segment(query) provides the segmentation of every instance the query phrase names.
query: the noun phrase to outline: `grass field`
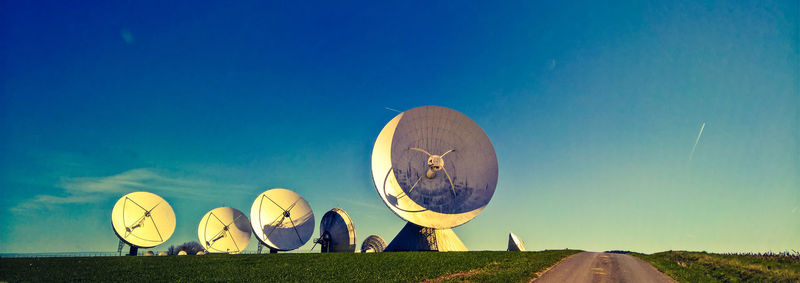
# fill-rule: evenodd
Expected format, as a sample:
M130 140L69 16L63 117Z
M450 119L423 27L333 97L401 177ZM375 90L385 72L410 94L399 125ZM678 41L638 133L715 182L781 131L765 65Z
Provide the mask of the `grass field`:
M680 282L800 282L800 256L752 255L735 255L713 254L702 252L669 251L649 255L630 253L649 262L659 270Z
M539 252L457 252L446 253L424 252L410 252L363 254L292 254L236 255L174 256L164 257L90 257L68 258L0 258L0 281L16 282L21 281L153 281L318 281L348 281L417 282L436 278L446 281L456 280L518 282L535 278L535 274L553 265L563 258L578 252L574 250L556 250Z

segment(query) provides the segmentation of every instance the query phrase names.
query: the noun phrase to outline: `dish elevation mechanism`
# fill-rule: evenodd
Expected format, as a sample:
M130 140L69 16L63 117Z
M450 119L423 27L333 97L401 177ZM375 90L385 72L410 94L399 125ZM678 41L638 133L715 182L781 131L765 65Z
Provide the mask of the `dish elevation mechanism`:
M339 208L334 208L324 214L320 223L320 238L316 239L315 244L312 248L317 244L321 244L321 252L354 252L356 248L356 238L354 225L352 220L346 212Z
M467 249L450 228L464 224L478 215L485 207L493 196L497 183L498 171L496 154L489 138L477 124L465 115L452 109L435 106L422 106L403 112L390 120L377 137L372 153L372 175L377 192L386 205L396 214L409 222L387 247L385 251L418 250L457 251Z
M366 253L383 252L386 246L386 244L382 237L375 235L370 235L362 242L361 251L362 253Z
M212 210L205 214L201 220L198 227L198 235L200 242L208 253L218 253L237 254L244 250L250 241L251 231L248 219L241 211L230 207L220 207Z
M307 243L314 231L314 214L308 203L298 194L290 190L282 188L274 188L261 193L254 201L251 207L251 223L253 231L259 241L259 254L263 244L270 249L270 254L279 251L288 251L296 249Z
M130 248L128 255L137 255L139 248L149 248L154 247L168 240L175 230L176 220L174 212L169 203L159 196L148 192L134 192L125 195L117 201L112 210L111 218L113 230L120 240L118 247L119 254L126 243Z

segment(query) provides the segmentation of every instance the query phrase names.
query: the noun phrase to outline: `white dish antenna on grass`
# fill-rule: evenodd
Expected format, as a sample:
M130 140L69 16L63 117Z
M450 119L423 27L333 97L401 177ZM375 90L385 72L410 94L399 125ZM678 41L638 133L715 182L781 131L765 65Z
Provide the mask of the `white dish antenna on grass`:
M251 230L246 216L239 210L229 207L220 207L212 210L205 214L201 220L198 227L198 235L200 242L209 253L218 253L237 254L244 250L249 243L251 235Z
M512 232L509 233L508 247L507 251L526 251L523 241L515 234Z
M320 224L320 236L314 244L321 244L321 252L325 253L330 252L354 252L356 248L356 236L353 222L349 215L343 210L339 208L334 208L323 215Z
M260 243L266 245L272 254L278 251L288 251L296 249L307 243L314 231L314 214L309 204L298 194L290 190L282 188L274 188L261 193L254 201L251 207L251 221L252 229Z
M422 106L403 112L390 120L377 137L372 153L372 175L377 192L386 205L401 218L410 222L387 247L386 251L417 250L429 250L448 251L467 250L450 228L464 224L478 215L486 206L494 194L498 176L498 164L496 154L489 138L475 122L460 112L448 108L435 106Z
M163 243L169 239L175 230L176 222L176 218L173 210L169 203L159 196L148 192L133 192L123 196L117 201L112 210L111 216L113 230L120 239L120 244L118 250L120 253L124 244L130 245L130 251L128 255L137 255L139 248L151 248Z
M363 242L361 248L361 253L368 253L383 252L386 246L386 243L383 238L377 235L369 235Z

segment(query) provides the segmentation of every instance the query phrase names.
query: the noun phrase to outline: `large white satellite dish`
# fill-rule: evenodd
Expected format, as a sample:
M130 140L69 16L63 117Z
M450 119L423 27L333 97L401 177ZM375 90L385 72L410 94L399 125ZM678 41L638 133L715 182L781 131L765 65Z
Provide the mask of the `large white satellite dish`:
M382 237L375 235L370 235L362 242L361 251L363 253L370 253L383 252L386 246L386 244Z
M123 243L127 243L130 247L129 255L136 255L139 248L149 248L154 247L168 240L174 232L176 224L176 218L173 210L169 203L159 196L148 192L133 192L123 196L117 201L112 210L111 217L113 230L120 239L119 252L123 248Z
M353 222L349 215L343 210L339 208L334 208L323 215L320 224L320 238L318 238L315 244L321 244L321 252L325 253L330 252L354 252L356 248L356 236Z
M515 234L513 232L509 232L508 248L506 249L509 251L526 251L523 241Z
M489 138L476 123L461 113L448 108L435 106L422 106L400 113L389 122L378 135L372 154L372 172L374 184L382 200L398 216L410 222L389 245L386 250L462 250L466 249L450 228L464 224L478 215L485 207L493 196L497 184L498 166L496 154ZM424 242L430 243L426 245L414 244Z
M249 243L251 235L251 231L248 219L241 211L230 207L220 207L212 210L205 214L201 220L198 227L198 235L200 242L209 253L220 253L237 254L244 250Z
M254 201L251 207L251 222L252 228L258 240L269 248L271 253L294 250L305 244L311 237L314 231L314 214L309 204L298 194L290 190L282 188L274 188L261 193Z

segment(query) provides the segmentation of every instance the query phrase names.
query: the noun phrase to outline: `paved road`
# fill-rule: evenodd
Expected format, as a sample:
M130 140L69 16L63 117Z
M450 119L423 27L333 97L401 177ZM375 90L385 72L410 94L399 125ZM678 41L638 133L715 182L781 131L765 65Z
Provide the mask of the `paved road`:
M538 278L535 282L539 283L554 282L675 282L648 263L630 255L620 254L585 252L568 257Z

